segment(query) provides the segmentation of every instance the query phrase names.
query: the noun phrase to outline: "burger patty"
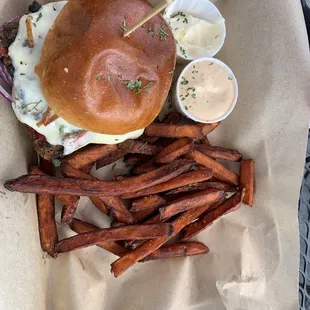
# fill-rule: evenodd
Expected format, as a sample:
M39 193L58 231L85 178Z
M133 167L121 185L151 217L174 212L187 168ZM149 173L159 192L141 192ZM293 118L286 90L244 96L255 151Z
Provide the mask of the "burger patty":
M3 25L3 27L0 32L0 62L7 67L8 71L13 79L14 73L14 68L11 60L8 54L8 50L9 46L13 43L17 35L19 26L19 20L16 19ZM63 154L63 146L59 145L52 145L48 143L45 137L30 127L26 126L29 134L32 138L34 147L39 156L49 161L61 157ZM33 13L38 11L42 6L38 2L34 1L29 7L29 12Z

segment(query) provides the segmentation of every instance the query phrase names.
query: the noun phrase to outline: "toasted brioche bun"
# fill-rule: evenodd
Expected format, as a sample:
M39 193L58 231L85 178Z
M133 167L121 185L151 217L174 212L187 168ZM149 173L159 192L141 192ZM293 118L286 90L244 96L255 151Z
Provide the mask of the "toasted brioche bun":
M176 45L172 33L163 18L159 15L155 16L142 27L135 31L127 38L123 37L122 25L131 26L153 7L145 0L70 0L56 19L45 40L40 60L36 67L35 72L40 78L42 90L50 108L58 115L70 123L88 131L107 134L123 134L144 128L154 120L162 108L170 88L176 59ZM138 80L142 82L142 87L131 90L126 87L128 81L134 82ZM160 37L160 28L169 35Z

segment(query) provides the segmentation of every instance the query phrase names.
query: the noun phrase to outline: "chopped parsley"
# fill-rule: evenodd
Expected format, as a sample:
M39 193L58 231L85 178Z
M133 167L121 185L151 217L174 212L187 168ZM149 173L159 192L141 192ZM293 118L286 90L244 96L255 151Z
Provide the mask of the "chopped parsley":
M126 85L126 88L131 90L134 94L138 94L141 93L142 81L138 80L134 82L128 81Z
M33 23L33 26L36 27L36 23Z
M186 53L186 50L182 47L180 45L180 49L182 54L185 58L189 58L188 57Z
M121 27L125 32L127 30L126 21L127 20L123 20L121 26Z
M196 99L196 94L192 94L192 96L191 94L192 98Z
M187 85L189 83L188 80L186 80L183 76L182 78L181 85Z
M169 35L164 27L164 26L162 23L159 29L160 40L164 41L165 40L166 40Z
M101 78L102 77L98 76L97 75L96 80L100 80Z
M38 18L36 19L36 23L41 19L43 15L42 14L40 11Z
M173 18L178 17L176 16L186 17L186 16L183 12L179 11L178 12L171 15L170 17Z
M20 73L20 76L24 76L26 74L24 73Z
M129 81L126 81L126 88L131 90L134 94L140 94L142 91L142 87L144 88L150 88L153 84L153 82L149 82L143 87L142 82L143 81L137 80L133 82ZM147 92L144 93L148 94Z
M61 166L62 163L61 162L59 159L53 159L52 162L55 168L56 167L57 168Z
M35 109L35 111L37 107L42 101L41 99L40 101L34 102L29 103L23 106L22 105L22 109L24 109L31 105L35 105L31 108L31 110L26 111L29 112L30 112Z
M189 107L185 106L185 110L188 110L188 108Z
M54 7L53 5L53 10L56 11L55 5Z
M64 134L64 125L63 125L59 127L59 134L62 135Z
M147 30L148 34L152 35L153 37L155 33L155 32L150 26Z
M114 170L116 166L116 163L114 163L112 167L112 170Z
M111 77L112 76L108 75L107 80L109 83L111 81Z
M147 144L147 142L146 142L144 143L143 143L139 149L139 150L143 150Z
M185 16L183 23L187 23L188 25L188 20Z
M150 88L153 84L153 82L149 82L143 87L146 88Z
M209 65L210 65L210 66L214 64L212 61Z
M232 78L230 77L228 77L228 80L232 80Z

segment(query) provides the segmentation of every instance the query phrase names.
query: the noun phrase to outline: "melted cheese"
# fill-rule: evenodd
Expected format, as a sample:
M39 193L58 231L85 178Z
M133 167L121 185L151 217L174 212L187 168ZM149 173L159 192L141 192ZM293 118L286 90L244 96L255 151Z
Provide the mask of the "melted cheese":
M64 148L64 155L67 155L84 146L91 143L106 144L116 144L124 141L128 139L133 139L137 138L143 133L144 129L139 130L122 135L108 135L89 132L68 123L64 119L60 118L47 126L39 126L35 125L41 120L48 107L40 85L40 80L35 74L34 69L40 58L43 44L47 34L57 16L67 2L66 0L59 2L55 2L44 5L39 12L23 16L20 21L18 34L15 40L9 48L9 54L12 59L13 65L15 69L13 92L13 101L12 105L16 115L19 120L33 128L38 132L46 137L47 141L53 145L62 145ZM27 16L31 16L33 22L34 48L28 48L27 41L26 20Z

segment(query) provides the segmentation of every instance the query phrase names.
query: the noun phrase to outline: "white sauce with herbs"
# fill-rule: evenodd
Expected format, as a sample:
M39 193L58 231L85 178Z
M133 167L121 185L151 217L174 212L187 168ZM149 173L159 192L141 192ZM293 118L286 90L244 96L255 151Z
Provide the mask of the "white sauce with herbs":
M213 24L201 19L195 17L190 14L182 12L178 12L171 15L167 20L171 28L177 43L179 49L179 53L185 58L196 58L204 56L213 56L221 42L223 34L222 31L222 24L225 23L224 19L220 18L217 23Z
M236 90L233 77L225 67L213 61L205 60L199 60L199 62L193 62L186 70L180 78L178 93L179 93L179 100L186 111L197 119L208 122L217 120L227 113L233 104L234 104L236 96Z
M124 141L128 139L134 139L138 137L143 133L144 129L139 130L123 135L107 135L88 132L70 124L61 118L58 119L46 127L43 125L39 127L36 125L42 118L48 107L47 103L42 92L39 78L34 71L36 65L39 61L43 44L47 34L57 16L67 2L66 0L59 2L55 2L44 5L39 12L23 16L20 21L18 34L14 42L9 49L9 54L12 59L13 65L15 69L13 92L13 101L12 105L16 115L19 120L33 128L38 132L46 137L47 141L53 145L60 145L64 146L64 155L67 155L84 146L91 143L108 144L116 144ZM29 48L27 44L26 17L31 15L33 22L34 48Z

